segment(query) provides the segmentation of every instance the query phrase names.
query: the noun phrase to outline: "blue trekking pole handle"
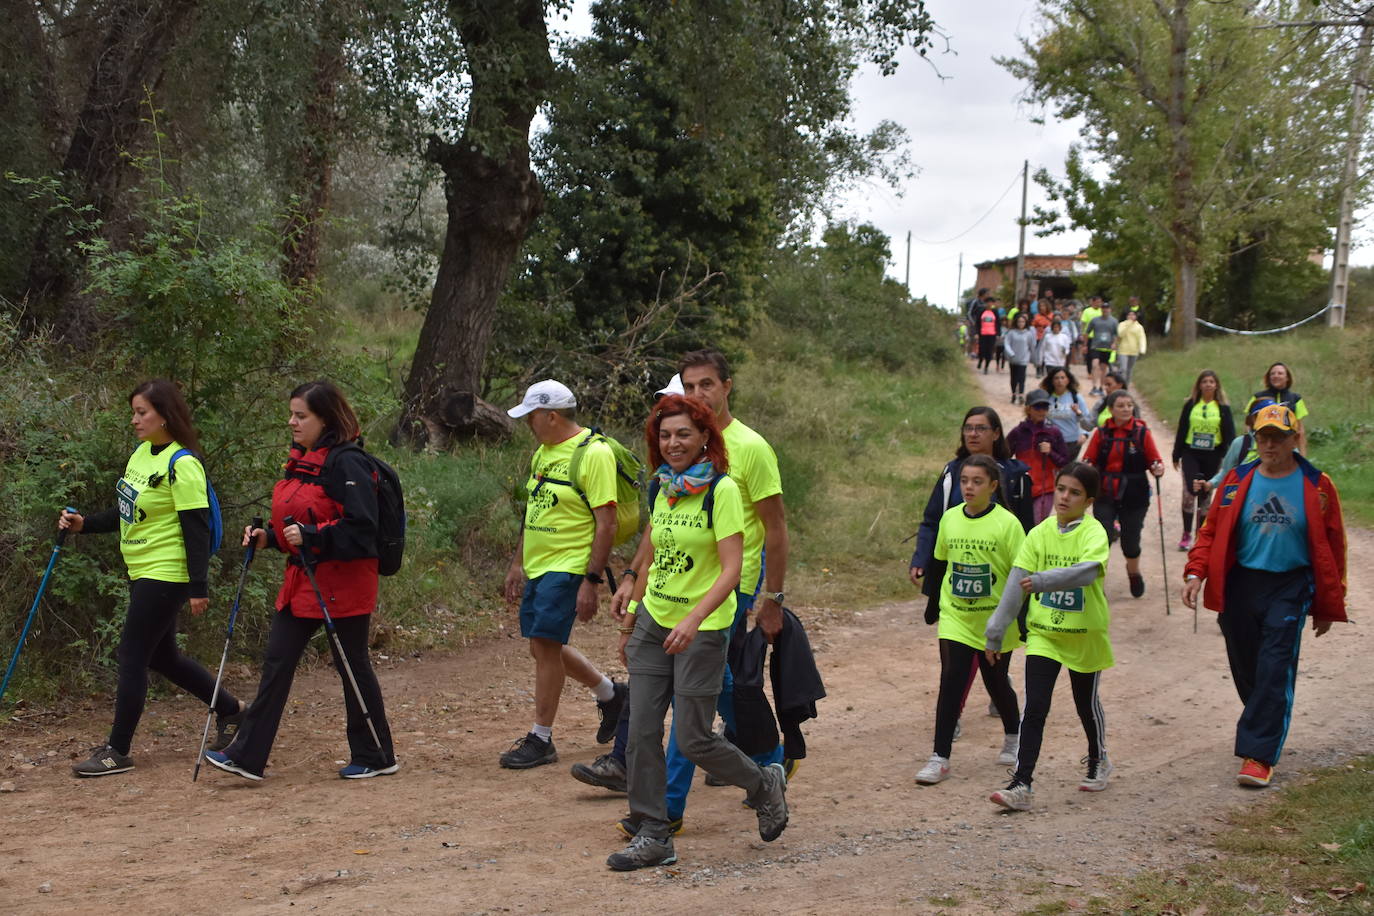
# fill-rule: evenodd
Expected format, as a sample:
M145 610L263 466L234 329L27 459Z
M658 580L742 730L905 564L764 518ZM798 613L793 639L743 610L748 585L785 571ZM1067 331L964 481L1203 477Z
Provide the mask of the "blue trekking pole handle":
M239 585L231 611L228 623L227 635L230 640L233 634L237 616L239 611L244 584L247 572L255 555L256 547L255 539L250 538L245 554ZM253 517L250 528L255 530L263 527L265 521L260 517Z
M28 633L35 618L39 605L60 552L64 544L68 529L59 529L51 554L34 600L0 686L0 700L2 700L16 666ZM67 505L65 511L72 514L78 513L76 508Z

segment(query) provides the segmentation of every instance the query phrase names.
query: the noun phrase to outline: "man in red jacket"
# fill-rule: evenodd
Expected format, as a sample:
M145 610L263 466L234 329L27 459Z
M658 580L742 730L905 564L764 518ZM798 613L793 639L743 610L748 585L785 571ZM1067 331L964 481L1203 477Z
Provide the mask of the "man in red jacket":
M1243 786L1265 787L1270 783L1290 722L1302 628L1309 613L1317 638L1326 633L1334 622L1346 620L1346 542L1338 494L1330 478L1297 453L1297 419L1288 406L1274 405L1262 409L1253 420L1258 460L1237 466L1223 480L1218 503L1200 530L1185 570L1184 604L1193 609L1201 590L1205 606L1219 613L1233 680L1245 708L1237 724L1235 755L1244 759L1237 780Z

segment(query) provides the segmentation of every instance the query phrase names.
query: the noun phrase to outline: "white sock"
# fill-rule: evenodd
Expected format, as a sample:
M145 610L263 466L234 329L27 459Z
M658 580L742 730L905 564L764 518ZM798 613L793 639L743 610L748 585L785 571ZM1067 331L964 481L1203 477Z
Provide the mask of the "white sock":
M590 688L595 698L599 702L604 703L611 700L614 696L614 685L611 679L603 674L600 682L595 686Z
M537 724L533 724L530 730L530 732L546 742L551 740L552 727Z

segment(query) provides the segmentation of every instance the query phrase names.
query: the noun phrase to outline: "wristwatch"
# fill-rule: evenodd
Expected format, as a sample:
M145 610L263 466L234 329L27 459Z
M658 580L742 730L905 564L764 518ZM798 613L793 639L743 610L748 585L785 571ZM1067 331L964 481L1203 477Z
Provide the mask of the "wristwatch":
M773 601L781 607L784 603L785 593L781 591L774 593L769 593L767 592L763 593L763 597L767 598Z
M585 580L596 585L600 585L604 583L604 578L600 575L590 572L586 572L584 575Z

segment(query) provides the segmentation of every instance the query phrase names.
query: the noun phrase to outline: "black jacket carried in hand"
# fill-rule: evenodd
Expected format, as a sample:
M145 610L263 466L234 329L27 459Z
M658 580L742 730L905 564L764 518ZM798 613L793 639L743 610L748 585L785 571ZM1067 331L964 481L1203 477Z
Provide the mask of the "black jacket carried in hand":
M805 741L800 728L801 723L817 716L816 702L827 695L802 622L790 610L783 608L783 629L774 641L769 671L774 701L777 705L776 723L763 692L763 663L769 647L764 634L757 626L743 637L738 666L735 670L736 744L748 754L761 754L777 746L779 727L782 732L785 758L802 760L806 755Z

